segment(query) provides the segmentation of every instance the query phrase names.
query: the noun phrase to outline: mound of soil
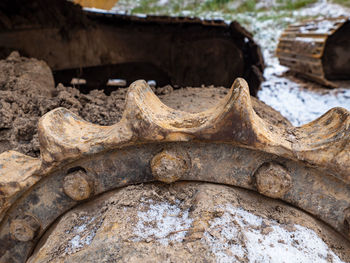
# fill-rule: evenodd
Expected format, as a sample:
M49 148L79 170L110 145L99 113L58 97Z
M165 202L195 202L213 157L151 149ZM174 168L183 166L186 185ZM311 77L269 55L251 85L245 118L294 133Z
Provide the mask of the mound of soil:
M93 90L86 94L81 93L78 88L64 86L60 84L55 88L52 72L45 62L34 59L30 59L19 56L18 52L14 52L6 59L0 61L0 153L9 150L15 150L34 157L38 157L40 153L37 130L38 119L49 111L59 107L64 107L90 122L101 125L112 125L120 120L124 109L124 101L127 89L121 87L107 95L101 90ZM165 104L173 108L192 112L201 111L216 105L218 100L224 97L228 92L227 88L219 87L181 88L175 90L170 86L155 88L155 92ZM253 106L258 115L267 121L278 126L290 126L289 122L276 111L262 102L252 97Z

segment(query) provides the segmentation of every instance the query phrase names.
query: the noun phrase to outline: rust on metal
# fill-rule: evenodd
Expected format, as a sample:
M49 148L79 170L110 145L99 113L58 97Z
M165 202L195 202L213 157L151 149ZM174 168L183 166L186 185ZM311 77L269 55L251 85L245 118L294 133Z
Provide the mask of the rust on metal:
M15 239L21 242L25 242L30 241L34 239L38 233L40 228L40 223L33 216L27 215L25 215L20 217L13 220L10 225L10 231L14 239Z
M40 159L29 158L27 163L26 157L12 152L6 152L0 155L0 186L9 185L10 177L19 189L9 192L0 192L0 197L6 205L0 209L0 262L25 262L41 237L57 218L75 206L108 191L128 185L159 181L170 183L178 180L191 181L203 181L236 186L255 191L267 196L280 199L313 215L326 223L349 240L348 230L349 226L348 211L350 204L350 115L346 109L334 108L313 122L300 127L284 128L268 124L257 115L252 106L248 85L244 79L236 79L229 93L215 107L199 113L189 113L169 108L160 101L145 81L137 81L130 86L126 98L126 105L122 120L111 126L101 126L89 123L64 108L58 108L44 115L39 121ZM24 214L36 220L21 221Z
M67 175L64 179L63 187L64 191L68 196L74 200L79 201L87 199L90 197L93 191L93 184L90 183L88 178L87 177L85 172L81 170L77 170L79 171L72 172Z
M166 183L172 183L178 180L185 174L189 167L189 161L179 154L175 152L167 151L162 152L155 155L151 162L151 168L153 176L159 181Z
M277 163L267 163L260 166L255 174L258 192L266 196L273 198L280 198L284 196L289 190L292 186L292 179L289 173L286 168L281 165Z
M338 87L332 80L338 80L349 79L350 65L350 44L349 40L350 26L350 22L348 17L333 18L309 20L296 24L290 25L282 34L280 38L276 53L281 64L290 68L291 70L323 85L331 87Z

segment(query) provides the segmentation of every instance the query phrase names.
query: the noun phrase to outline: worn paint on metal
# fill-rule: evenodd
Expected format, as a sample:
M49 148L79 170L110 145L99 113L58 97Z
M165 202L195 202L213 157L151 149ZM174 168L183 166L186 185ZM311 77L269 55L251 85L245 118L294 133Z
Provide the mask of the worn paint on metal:
M0 198L8 205L1 210L0 239L0 262L25 262L37 242L51 224L61 215L81 202L107 191L132 184L151 182L159 180L171 183L179 180L204 181L237 186L259 192L270 197L278 198L310 213L328 224L349 239L348 210L350 206L350 116L347 110L340 108L334 108L316 120L304 126L284 128L269 125L256 114L251 104L248 84L242 79L237 79L228 94L216 107L200 113L188 113L172 109L163 104L152 91L145 81L137 81L131 85L127 94L126 105L122 120L113 126L101 126L89 123L65 109L59 108L44 115L39 122L40 159L27 158L14 152L0 154L0 186L6 187L11 178L17 178L14 183L20 182L22 177L26 178L26 184L19 184L18 192L0 192ZM270 175L269 186L276 191L266 191L266 185L261 184L261 177ZM20 225L23 215L28 215L35 224ZM85 181L83 189L73 189L79 180ZM171 176L167 179L163 170L168 166ZM23 162L12 160L18 155Z

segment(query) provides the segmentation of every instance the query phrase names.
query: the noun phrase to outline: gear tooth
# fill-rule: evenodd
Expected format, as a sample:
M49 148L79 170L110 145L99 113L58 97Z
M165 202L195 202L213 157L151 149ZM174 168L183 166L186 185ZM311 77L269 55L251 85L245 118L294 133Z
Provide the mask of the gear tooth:
M147 83L143 80L139 80L134 82L129 86L128 91L126 97L125 107L123 115L123 120L127 120L131 125L135 122L139 122L143 119L145 121L147 120L151 122L153 117L152 113L157 114L157 108L163 108L168 109L168 107L164 105L154 93Z
M84 120L80 117L65 108L57 108L44 115L39 121L39 125L38 130L42 163L42 173L47 172L54 167L61 165L70 160L74 160L80 158L85 155L94 154L102 151L106 149L111 149L129 141L131 137L131 135L125 122L123 121L111 126L102 126L91 123Z
M181 124L186 118L190 118L192 114L179 111L170 108L160 101L146 82L142 80L138 80L131 84L127 93L126 104L123 116L123 120L129 124L133 133L133 137L139 141L161 141L169 139L170 136L176 141L180 138L176 136L171 136L173 133L183 134L184 129L172 126L173 121Z
M334 108L316 120L304 126L284 129L268 124L256 114L252 106L248 85L244 79L237 78L227 95L215 107L199 113L190 113L172 109L161 102L145 81L136 81L130 85L127 95L125 110L121 122L111 126L100 126L85 121L65 108L58 108L44 115L39 122L39 135L41 160L32 158L16 152L11 151L0 154L0 221L4 222L0 227L0 242L12 236L10 244L12 256L22 250L24 258L33 248L34 243L27 242L37 238L59 216L79 202L117 187L122 187L129 184L151 182L155 180L171 183L180 180L202 180L217 183L223 183L258 191L273 198L279 198L304 210L325 221L340 233L350 224L348 219L350 172L350 145L349 141L350 114L346 109ZM213 177L207 173L215 164L217 156L220 164ZM190 141L191 140L201 143L175 144L166 142ZM134 159L129 157L133 154L137 155L135 150L141 150L141 155ZM223 144L232 152L221 152L220 148ZM45 189L40 195L36 190L43 189L50 185L50 193ZM30 200L40 200L41 205L33 204ZM207 154L204 149L210 149L213 158ZM157 154L157 149L164 146L165 150ZM38 183L41 177L50 173L44 180ZM46 197L51 194L50 201L46 204ZM138 170L134 175L128 169ZM19 234L18 229L29 230ZM28 214L22 215L23 210L27 210ZM7 209L11 206L19 209ZM141 145L148 143L154 145Z
M252 106L249 94L249 88L244 79L237 79L234 83L231 89L232 95L232 99L228 100L228 105L232 103L230 111L235 114L240 112L239 122L234 121L242 126L241 128L237 126L229 125L229 119L237 119L231 116L220 125L216 124L219 128L219 137L228 137L223 132L227 129L227 133L233 133L245 130L243 140L238 137L233 139L232 142L237 143L244 143L246 138L256 139L247 142L246 146L251 147L281 156L293 159L304 161L312 165L329 171L343 181L349 184L350 180L350 114L348 110L338 107L332 109L317 119L303 126L286 131L275 127L268 127L264 121L255 112Z
M218 108L223 107L227 108L228 107L229 107L226 111L235 111L240 112L245 111L245 112L248 116L251 115L254 110L252 106L249 89L249 86L247 82L242 78L237 78L232 85L230 89L230 91L227 95L221 102L218 106ZM224 109L219 109L223 112L225 111Z
M44 168L57 165L66 160L77 158L92 151L93 151L92 147L98 144L103 148L103 141L107 135L105 134L109 131L109 127L99 126L85 121L81 118L68 110L64 108L58 108L45 114L39 121L39 127L38 129L40 145L41 157Z
M63 108L56 109L43 116L39 123L39 137L41 148L41 157L43 161L43 168L52 167L58 165L64 161L76 159L82 156L121 146L132 141L145 142L176 141L187 141L195 139L207 141L232 143L242 146L261 150L291 159L302 160L317 166L330 169L341 176L342 180L349 182L348 175L350 171L349 165L340 165L339 162L349 163L349 157L347 153L349 148L349 112L341 108L334 108L318 119L304 126L286 131L276 127L269 126L254 111L249 93L249 87L244 79L238 78L233 84L229 92L224 99L219 102L217 106L199 113L190 113L172 109L161 102L145 81L140 80L131 84L127 94L126 105L122 121L112 126L99 126L85 121L71 112Z
M145 141L187 141L194 138L210 140L227 141L234 141L244 145L254 145L255 138L254 129L251 124L263 121L254 113L250 98L248 85L244 79L238 78L234 82L228 95L214 107L206 111L198 113L190 113L170 108L161 102L153 92L145 81L137 81L131 84L127 96L126 106L123 117L132 127L133 134L138 140ZM243 128L251 133L251 141L247 138L247 133L241 131ZM236 136L230 136L227 134L232 134L232 128ZM233 125L227 125L228 121Z
M213 141L234 143L242 146L251 147L256 147L259 145L265 145L267 139L273 136L267 128L265 123L254 111L251 100L249 91L249 87L246 81L241 78L237 78L234 82L229 92L226 96L216 107L202 113L207 115L208 122L205 128L200 131L199 135L201 139Z
M40 177L37 173L39 169L40 165L40 160L35 158L30 157L15 151L8 151L0 154L0 223L6 211L19 197L23 193L38 181L39 181Z
M293 144L293 149L296 153L299 160L304 160L320 167L324 167L330 169L331 172L338 175L344 182L350 183L350 112L344 108L336 107L338 108L333 108L317 119L307 124L297 128L295 132L299 142Z
M40 146L41 158L44 164L59 163L63 158L66 153L70 156L79 154L79 145L81 141L81 137L83 130L84 122L81 118L64 108L57 108L44 115L39 121L38 130Z

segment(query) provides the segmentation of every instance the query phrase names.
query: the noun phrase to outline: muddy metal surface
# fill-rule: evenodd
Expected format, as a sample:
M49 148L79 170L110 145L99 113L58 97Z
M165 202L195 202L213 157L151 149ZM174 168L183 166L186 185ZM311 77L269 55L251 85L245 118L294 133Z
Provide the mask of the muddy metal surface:
M59 85L55 88L54 81L51 71L45 62L21 57L17 53L13 53L9 58L0 61L0 79L1 85L0 96L0 153L9 150L15 150L34 157L39 156L39 145L37 127L39 118L49 111L58 107L64 107L77 114L87 121L101 125L111 125L116 123L120 120L124 107L124 102L127 90L126 88L117 89L107 96L102 90L93 90L87 94L81 93L78 88ZM205 110L215 105L217 101L225 96L229 90L225 88L204 87L200 88L183 88L174 90L171 86L158 87L155 91L166 104L174 108L191 112ZM287 121L277 112L263 103L253 98L254 108L259 115L277 125L290 125Z
M124 113L120 122L110 126L100 126L85 121L67 109L57 108L44 115L39 122L40 160L11 151L1 154L1 219L0 232L2 261L7 262L22 262L28 257L40 238L58 217L85 200L114 189L133 184L158 181L172 183L180 180L191 181L203 181L242 187L272 198L277 198L300 208L327 223L347 240L349 239L349 181L349 112L340 108L335 108L310 124L298 128L266 122L256 114L252 104L247 83L242 79L236 79L227 95L210 109L197 113L189 113L170 108L161 102L145 81L137 81L130 86L126 98ZM215 173L211 173L213 166Z
M257 195L253 192L227 186L204 183L190 183L182 182L170 185L154 184L132 186L111 192L70 211L60 218L42 238L28 262L106 262L165 262L281 262L291 256L300 262L338 263L350 261L350 243L343 241L341 237L327 226L316 220L309 215L278 201Z
M144 81L134 83L129 90L119 89L107 95L97 90L84 94L76 88L68 88L61 85L55 88L50 70L45 63L13 54L0 64L5 74L1 75L0 122L6 125L0 128L2 149L15 148L38 158L34 158L12 151L0 153L0 262L24 262L30 257L29 262L74 262L78 260L108 262L117 258L122 262L139 262L141 255L148 255L145 261L193 262L194 254L199 261L226 262L274 261L286 256L300 262L349 262L350 215L349 160L349 112L340 108L332 110L316 121L298 128L294 127L273 109L249 96L248 87L243 80L237 80L231 90L211 87L173 89L170 85L152 89L167 105L162 104ZM39 122L39 130L36 129L39 117L47 113ZM196 183L192 181L209 182L218 184ZM170 184L152 184L156 181ZM141 184L124 188L131 184ZM190 114L176 109L195 113Z

